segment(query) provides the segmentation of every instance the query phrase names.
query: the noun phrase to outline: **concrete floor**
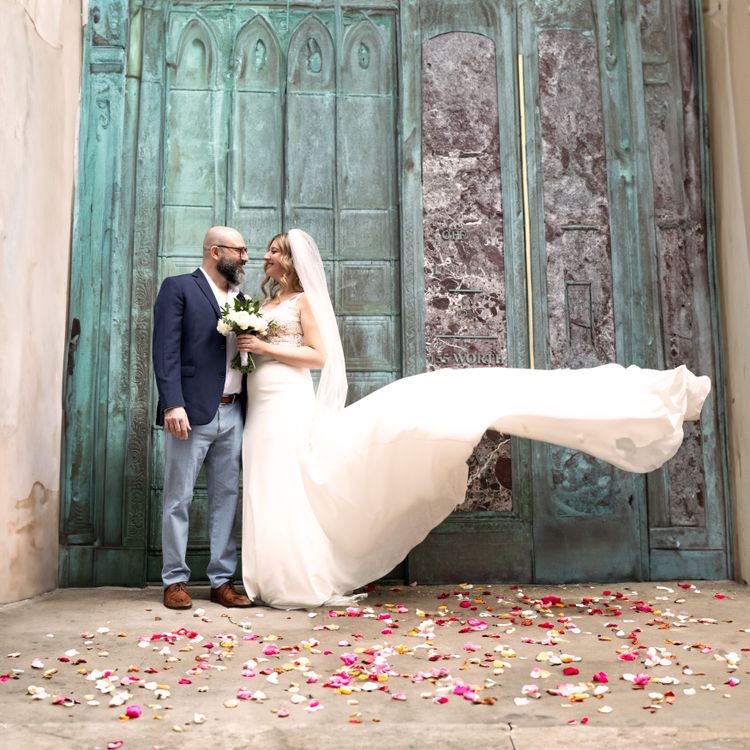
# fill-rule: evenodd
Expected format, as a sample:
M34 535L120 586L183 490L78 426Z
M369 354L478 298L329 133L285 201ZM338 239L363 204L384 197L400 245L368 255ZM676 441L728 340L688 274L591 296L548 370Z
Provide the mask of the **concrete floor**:
M353 610L276 611L265 608L227 610L209 602L206 588L193 587L194 609L180 612L163 609L160 589L68 589L0 608L0 729L4 747L43 750L50 748L166 748L302 748L358 747L520 750L628 747L750 749L750 589L725 581L511 587L507 585L379 587ZM592 680L600 672L606 673L607 683Z

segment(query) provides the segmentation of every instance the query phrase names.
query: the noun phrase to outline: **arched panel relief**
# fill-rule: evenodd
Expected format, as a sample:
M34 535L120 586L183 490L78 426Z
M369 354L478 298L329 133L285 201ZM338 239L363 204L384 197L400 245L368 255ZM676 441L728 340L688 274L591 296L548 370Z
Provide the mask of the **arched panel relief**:
M590 28L592 12L592 0L568 0L564 2L534 2L530 3L536 24L541 28Z
M286 108L286 143L287 185L285 226L305 226L316 238L324 256L333 253L334 237L334 187L336 156L335 149L336 115L335 87L336 83L335 72L336 66L335 49L331 35L325 26L315 16L309 16L297 28L291 37L288 55L288 78Z
M316 17L312 16L301 23L292 35L289 46L288 60L289 78L289 91L317 92L333 91L335 87L335 49L330 32Z
M167 32L167 47L175 52L167 58L168 79L165 100L165 140L163 225L161 235L162 252L172 256L192 251L196 231L219 218L214 213L222 201L225 181L221 159L226 147L220 126L222 95L218 88L218 44L211 28L203 19L192 17L182 28L174 21Z
M348 31L344 40L342 70L342 87L348 92L361 94L382 95L392 93L393 62L385 46L384 41L377 27L368 20L364 20Z
M237 90L271 91L275 92L279 90L281 79L282 58L278 41L272 29L263 17L256 16L242 28L236 39L233 57L235 68Z
M335 306L346 340L350 401L361 397L400 375L401 358L399 345L401 302L399 293L398 196L396 167L397 135L393 66L396 23L394 17L382 16L372 20L363 14L345 18L337 101L336 148L338 222L335 253Z
M258 15L246 24L237 35L233 55L235 75L230 156L231 160L229 222L241 230L253 251L263 251L267 240L281 229L281 215L284 135L282 110L283 58L275 33L263 17Z
M392 61L379 31L370 21L364 20L348 31L344 43L339 104L339 137L338 151L340 182L340 204L343 209L368 209L372 212L388 209L392 204L395 144L389 134L394 132L393 99L391 89ZM384 240L393 234L384 224L388 216L369 213L369 218L376 218ZM348 225L355 217L344 215ZM372 246L371 238L360 237Z
M174 59L174 68L171 85L176 88L195 89L206 89L215 85L216 75L216 62L215 43L209 31L200 20L192 19L182 31Z
M429 25L433 30L437 29L438 34L454 30L458 22L463 28L469 28L476 30L488 31L497 27L498 7L498 0L473 0L469 2L465 0L432 0L428 3L422 3L422 13L429 18Z

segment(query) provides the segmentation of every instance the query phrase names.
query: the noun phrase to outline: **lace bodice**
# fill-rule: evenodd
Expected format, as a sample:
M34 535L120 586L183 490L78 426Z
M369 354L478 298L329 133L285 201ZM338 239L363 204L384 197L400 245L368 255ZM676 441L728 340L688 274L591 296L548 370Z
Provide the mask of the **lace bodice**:
M295 295L270 308L263 306L262 311L265 318L276 323L276 329L268 333L266 340L272 344L281 344L298 347L303 346L304 342L299 309L299 295Z

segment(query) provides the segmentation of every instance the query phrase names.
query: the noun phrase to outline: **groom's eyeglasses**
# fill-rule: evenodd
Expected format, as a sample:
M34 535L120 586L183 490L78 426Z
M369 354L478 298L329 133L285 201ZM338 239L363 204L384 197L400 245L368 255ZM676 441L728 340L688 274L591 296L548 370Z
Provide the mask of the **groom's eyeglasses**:
M217 247L235 250L241 257L243 254L248 255L248 250L246 246L236 247L238 246L230 246L218 244Z

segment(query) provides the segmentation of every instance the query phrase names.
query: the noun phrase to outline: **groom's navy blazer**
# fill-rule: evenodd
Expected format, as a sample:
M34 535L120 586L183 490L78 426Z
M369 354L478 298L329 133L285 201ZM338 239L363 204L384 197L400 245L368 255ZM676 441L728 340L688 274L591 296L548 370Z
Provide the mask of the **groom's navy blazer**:
M217 412L226 377L226 338L215 329L221 312L207 278L199 268L192 273L165 278L161 286L154 306L153 363L159 397L156 422L162 426L165 409L178 406L185 407L190 424L200 425L210 423Z

